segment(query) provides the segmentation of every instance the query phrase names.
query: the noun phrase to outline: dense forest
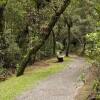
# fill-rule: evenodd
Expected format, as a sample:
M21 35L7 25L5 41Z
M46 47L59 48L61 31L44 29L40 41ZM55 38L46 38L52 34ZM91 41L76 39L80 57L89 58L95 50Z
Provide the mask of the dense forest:
M56 57L58 52L63 53L67 58L70 54L74 54L88 57L93 60L92 62L94 67L95 65L98 71L98 76L96 83L98 87L96 87L96 88L99 94L100 90L100 39L100 0L0 0L0 78L1 80L3 76L10 77L14 74L17 77L23 75L25 70L27 67L33 65L35 61L36 62L54 57ZM97 96L100 97L100 94Z

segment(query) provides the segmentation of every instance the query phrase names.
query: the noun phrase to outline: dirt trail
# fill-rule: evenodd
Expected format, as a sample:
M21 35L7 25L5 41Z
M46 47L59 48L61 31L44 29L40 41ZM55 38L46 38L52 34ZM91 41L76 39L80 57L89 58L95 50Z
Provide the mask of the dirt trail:
M81 87L83 83L80 81L79 80L81 75L86 71L89 66L89 64L84 60L86 59L79 57L75 56L71 58L74 60L70 63L68 68L67 68L63 71L54 75L53 75L46 79L40 82L40 84L35 88L28 91L24 93L20 96L15 99L16 100L75 100L75 96L77 95L78 91L79 88Z

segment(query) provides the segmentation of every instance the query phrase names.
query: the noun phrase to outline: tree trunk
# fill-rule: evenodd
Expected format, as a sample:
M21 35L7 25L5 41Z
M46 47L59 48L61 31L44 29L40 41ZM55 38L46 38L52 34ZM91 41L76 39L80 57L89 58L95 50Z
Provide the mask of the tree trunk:
M0 37L3 33L4 23L4 15L3 17L4 13L4 9L1 5L0 8Z
M57 22L60 16L65 10L68 5L69 5L70 1L71 0L64 0L64 2L60 9L53 15L50 21L50 22L47 27L48 31L44 34L44 37L40 40L38 42L35 46L31 48L22 61L22 62L19 66L16 76L20 76L24 74L24 71L26 67L28 62L29 62L30 59L32 54L36 54L36 53L45 43L45 42L48 38L53 28Z
M55 55L56 51L56 39L54 31L52 29L53 41L53 55Z
M82 53L81 51L81 55L84 55L86 48L86 41L84 41Z
M68 56L69 55L70 43L71 31L70 25L69 27L68 25L68 39L67 43L66 56Z
M4 25L3 20L4 19L3 16L3 11L4 11L2 6L0 6L0 51L1 49L0 56L0 66L3 66L4 60L3 62L4 56L4 54L2 54L4 46L3 43L3 39L4 41L3 36L3 29Z
M7 5L4 4L0 5L0 51L1 49L0 54L0 64L2 67L7 64L4 63L6 63L5 60L6 56L6 52L5 51L7 47L7 46L4 34L4 26L5 28L4 16L5 6Z
M81 52L80 55L84 55L86 48L86 38L84 36L82 40L83 40L83 47Z
M36 54L33 55L32 54L30 60L27 65L31 65L35 63L36 58Z
M63 50L66 50L66 36L63 40Z
M69 54L70 44L71 32L71 28L73 25L72 19L71 15L68 14L66 18L64 15L64 21L66 26L67 24L68 30L68 38L66 51L66 56L70 55Z
M5 26L4 23L4 14L5 8L8 2L8 0L6 2L1 5L0 6L0 36L3 35L4 27Z

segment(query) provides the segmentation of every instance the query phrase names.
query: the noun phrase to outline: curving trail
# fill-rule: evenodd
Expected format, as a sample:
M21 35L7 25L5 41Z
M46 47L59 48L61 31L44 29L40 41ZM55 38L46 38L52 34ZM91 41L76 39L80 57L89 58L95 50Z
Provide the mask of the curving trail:
M20 96L15 99L16 100L75 100L75 96L77 95L78 91L78 90L83 84L83 82L79 81L80 77L87 69L90 65L90 64L86 62L85 58L83 58L76 56L72 56L73 61L68 65L70 66L61 72L51 76L48 78L40 82L40 83L37 87L30 90L24 93Z

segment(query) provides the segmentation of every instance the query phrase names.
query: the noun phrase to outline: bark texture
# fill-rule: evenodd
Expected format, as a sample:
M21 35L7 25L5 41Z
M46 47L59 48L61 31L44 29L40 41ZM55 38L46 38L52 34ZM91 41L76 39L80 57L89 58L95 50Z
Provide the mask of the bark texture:
M4 34L4 26L5 28L4 16L5 8L7 3L3 3L5 4L0 5L0 68L2 65L2 67L6 66L6 59L5 61L6 56L6 52L5 51L8 46L6 43L5 37Z
M56 37L54 31L52 29L53 41L53 55L57 54L56 53Z
M70 55L69 54L70 44L71 32L71 27L68 26L68 38L66 51L66 56Z
M58 20L60 16L65 10L68 5L69 5L70 1L71 0L64 0L63 4L59 10L53 15L47 27L47 31L44 35L44 37L40 40L39 40L37 44L31 48L22 61L22 62L19 66L16 76L20 76L24 74L24 71L26 67L28 62L30 61L31 55L36 54L39 49L45 44L45 42L48 38L51 33L52 30Z

